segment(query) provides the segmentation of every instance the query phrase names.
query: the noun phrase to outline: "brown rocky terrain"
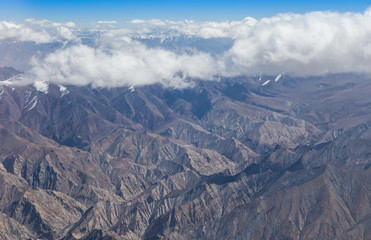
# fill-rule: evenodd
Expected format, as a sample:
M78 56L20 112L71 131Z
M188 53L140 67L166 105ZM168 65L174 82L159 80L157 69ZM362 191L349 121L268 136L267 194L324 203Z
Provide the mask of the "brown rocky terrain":
M371 239L371 110L371 81L367 76L344 74L307 78L294 78L284 75L280 81L263 86L257 77L226 79L219 81L195 81L195 87L183 89L173 89L155 85L137 87L133 90L126 87L106 89L100 88L50 85L47 93L38 91L32 86L16 86L6 83L0 84L0 239L7 239ZM0 68L0 81L20 72L11 68Z

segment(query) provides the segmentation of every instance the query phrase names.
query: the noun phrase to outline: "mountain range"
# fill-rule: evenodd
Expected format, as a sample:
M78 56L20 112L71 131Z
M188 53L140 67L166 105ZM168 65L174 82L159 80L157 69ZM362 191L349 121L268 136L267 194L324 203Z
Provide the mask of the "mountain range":
M102 88L98 87L49 84L47 91L39 91L32 85L15 85L8 79L23 73L11 67L1 67L0 72L0 233L0 239L248 239L371 239L371 86L370 77L359 74L331 74L313 77L297 77L284 74L280 77L266 75L226 78L215 81L193 80L187 88L164 87L160 83L142 86Z

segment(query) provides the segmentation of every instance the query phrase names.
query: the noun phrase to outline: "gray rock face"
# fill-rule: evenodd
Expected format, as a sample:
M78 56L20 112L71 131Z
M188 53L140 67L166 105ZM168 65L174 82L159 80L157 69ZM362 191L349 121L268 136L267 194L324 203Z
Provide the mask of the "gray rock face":
M371 84L367 77L351 75L330 76L296 80L285 75L279 82L262 87L256 78L225 79L219 82L196 82L194 88L177 90L164 88L158 85L138 87L133 91L127 88L99 89L88 87L67 86L62 92L58 86L50 85L48 93L38 92L31 86L0 86L0 239L369 239L371 235L371 166L370 153L371 133L370 128ZM16 70L0 69L0 76L19 74Z
M11 67L0 67L0 81L6 80L12 77L13 76L22 73L17 70Z
M0 235L1 239L7 240L18 239L31 239L36 238L36 235L35 235L29 231L26 227L22 225L18 222L9 217L5 214L1 212L0 215Z

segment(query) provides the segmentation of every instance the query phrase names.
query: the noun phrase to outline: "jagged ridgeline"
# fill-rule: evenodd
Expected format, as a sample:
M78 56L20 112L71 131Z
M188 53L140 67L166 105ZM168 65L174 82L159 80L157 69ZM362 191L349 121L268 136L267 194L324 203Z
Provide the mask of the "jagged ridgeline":
M0 88L0 239L251 239L368 239L371 235L371 149L371 80L364 75L346 74L307 78L294 78L284 74L277 76L256 76L208 81L194 80L194 86L182 89L167 88L160 85L150 85L138 87L96 88L89 86L74 86L50 85L47 92L38 91L32 86L16 86L3 81ZM0 81L21 73L13 68L0 68Z

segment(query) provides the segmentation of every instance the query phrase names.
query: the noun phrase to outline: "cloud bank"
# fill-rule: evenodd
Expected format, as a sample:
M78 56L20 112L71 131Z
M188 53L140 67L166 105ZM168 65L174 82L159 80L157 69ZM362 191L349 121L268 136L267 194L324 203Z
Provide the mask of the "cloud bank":
M30 71L38 80L62 84L76 84L81 85L92 84L96 87L109 87L129 85L141 85L155 83L159 82L167 86L182 86L188 83L186 78L190 78L211 79L215 69L218 69L216 62L210 55L200 52L196 52L191 55L185 54L179 55L167 50L159 49L152 49L148 48L142 44L135 42L114 50L94 48L84 45L78 45L57 51L49 55L44 59L40 60L34 59L33 67Z
M206 22L157 20L132 20L127 26L103 29L78 30L73 23L54 23L49 21L27 20L22 24L0 21L0 41L12 40L45 42L68 41L63 47L54 51L43 58L34 57L30 63L29 74L39 81L63 84L72 84L100 86L109 86L138 85L158 83L168 86L183 86L188 84L190 79L195 78L211 80L223 76L227 77L260 73L273 74L284 72L297 76L302 76L352 72L371 74L371 9L367 9L364 13L311 12L306 14L296 14L288 13L258 20L248 17L240 21ZM222 52L215 50L215 54L198 50L197 44L211 43L211 39L229 39L233 41L232 46ZM194 45L186 45L192 40Z
M327 12L314 12L303 15L287 14L283 14L270 18L259 20L246 38L237 39L233 47L229 50L228 54L236 67L243 73L247 73L252 71L259 72L274 73L282 71L297 75L317 75L327 73L358 72L365 73L371 73L370 65L371 63L371 23L371 11L369 10L362 14L349 13L343 14Z

